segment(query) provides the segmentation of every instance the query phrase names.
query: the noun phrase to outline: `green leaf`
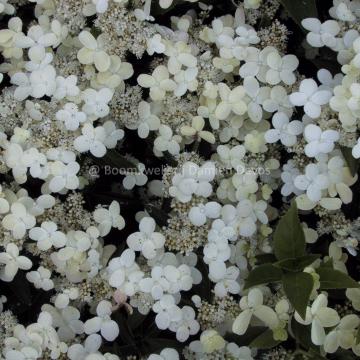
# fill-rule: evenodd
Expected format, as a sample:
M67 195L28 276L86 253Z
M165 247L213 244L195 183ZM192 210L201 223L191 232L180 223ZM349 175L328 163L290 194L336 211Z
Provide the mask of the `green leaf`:
M287 271L297 272L301 271L307 266L311 264L322 255L319 254L309 254L311 255L306 255L296 258L287 259L281 260L273 264L275 266Z
M263 264L253 269L249 274L245 282L244 290L245 289L258 285L265 284L272 282L282 281L281 280L283 274L282 270L276 267L271 264Z
M306 18L313 17L318 18L318 16L316 4L315 0L281 0L281 2L284 7L290 16L299 26L301 25L301 21Z
M297 273L290 273L284 274L282 280L284 291L290 302L299 315L304 319L306 314L306 310L313 287L314 283L312 276L310 274L303 272Z
M329 257L328 260L324 261L320 266L320 268L333 268L333 259Z
M270 349L276 346L281 342L280 340L276 340L273 338L273 334L272 330L269 329L257 337L251 342L249 346L252 348L265 349Z
M305 349L308 351L311 350L319 353L319 347L313 344L311 338L311 326L307 325L303 325L297 322L295 318L292 318L291 325L291 329L296 341Z
M248 346L250 343L267 330L267 328L262 326L250 326L247 330L245 334L241 335L238 335L234 333L230 332L229 332L225 334L224 339L228 342L232 342L236 343L239 347L244 346Z
M292 258L296 258L305 255L305 238L303 230L297 213L297 209L295 201L292 201L290 209L287 212L280 220L278 224L274 233L274 249L275 255L278 260L282 260Z
M120 332L120 336L123 342L127 345L134 345L135 341L134 336L128 322L128 316L124 313L123 309L118 309L113 315L114 320L116 321L119 327Z
M272 263L276 261L276 257L272 254L260 254L256 256L256 264L265 264Z
M359 160L355 159L352 155L352 148L341 146L341 151L344 158L349 168L352 175L355 176L357 173L359 169Z
M360 286L356 281L346 274L338 270L333 269L328 267L321 267L316 270L320 277L320 290L331 289L357 288Z

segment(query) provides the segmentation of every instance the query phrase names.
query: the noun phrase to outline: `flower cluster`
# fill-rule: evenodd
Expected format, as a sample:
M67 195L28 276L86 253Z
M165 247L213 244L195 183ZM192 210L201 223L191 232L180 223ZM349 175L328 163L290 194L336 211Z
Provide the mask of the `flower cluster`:
M360 355L360 287L357 276L360 220L357 191L360 149L360 3L356 0L335 0L323 16L317 16L316 1L248 0L209 5L195 0L80 0L0 0L0 180L0 358L5 360L24 359L121 360L303 359L354 358ZM301 25L307 33L297 52L289 43L292 29Z

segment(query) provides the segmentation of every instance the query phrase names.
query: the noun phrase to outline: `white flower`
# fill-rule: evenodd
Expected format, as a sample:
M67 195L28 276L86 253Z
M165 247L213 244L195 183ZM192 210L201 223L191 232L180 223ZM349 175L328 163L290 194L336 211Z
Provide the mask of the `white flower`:
M97 91L91 88L89 88L82 92L82 98L85 103L82 108L82 111L88 115L89 119L93 121L106 116L109 114L109 108L108 104L111 99L113 95L113 91L105 87Z
M356 83L352 83L350 87L350 91L351 95L347 102L348 109L349 108L352 112L356 117L360 112L360 84Z
M77 53L78 60L83 64L87 65L94 64L97 70L101 72L107 71L110 66L110 58L108 54L104 50L104 45L106 34L100 34L96 40L90 32L84 30L78 36L79 40L83 46Z
M181 137L177 135L173 135L173 133L170 127L166 125L160 125L159 130L159 136L155 139L154 144L154 149L156 156L159 152L159 155L162 155L163 152L168 151L170 154L175 155L179 154L180 150L180 146L179 144L181 141Z
M51 272L47 269L41 266L40 266L37 271L32 271L27 273L26 276L27 280L34 284L35 288L39 289L43 289L44 291L48 291L53 288L54 288L54 284L52 280L51 279Z
M214 178L216 169L214 163L209 161L205 163L200 167L196 163L188 162L184 163L181 169L181 173L176 173L172 179L172 185L169 189L170 195L177 198L180 202L189 202L191 199L193 194L198 196L209 197L212 193L212 187L210 183Z
M56 89L53 96L58 100L64 99L66 97L75 97L79 95L80 91L76 84L77 82L77 76L73 75L71 75L66 78L59 76L56 79Z
M326 335L324 328L329 327L333 327L337 325L340 321L339 315L337 313L334 309L327 307L328 302L327 298L324 294L320 294L314 301L311 307L307 307L305 320L301 318L297 312L295 312L295 320L304 325L308 325L311 324L311 339L314 345L323 345L325 341Z
M276 85L282 81L287 85L291 85L295 83L296 77L293 72L295 71L299 64L299 61L296 56L292 55L286 55L282 57L277 51L273 51L267 56L266 60L267 64L270 68L266 73L266 82L272 85Z
M261 105L269 96L269 88L264 87L260 88L258 81L253 77L246 77L244 80L244 88L248 97L250 101L247 105L248 108L247 111L250 118L253 122L257 123L261 121L263 116L263 111Z
M244 115L247 109L247 106L244 100L245 94L246 94L245 90L243 86L238 86L232 90L224 83L219 83L218 85L219 93L221 98L221 102L218 105L215 112L216 117L220 120L226 119L232 112L237 115Z
M164 53L166 48L163 42L162 43L162 38L160 34L155 34L153 37L147 40L147 51L149 55L154 55L152 54L157 53L159 54Z
M1 281L11 282L13 280L19 269L25 270L29 270L32 266L32 262L27 257L23 256L19 256L19 250L18 246L10 242L6 247L6 252L0 252L0 263L6 266L1 269L0 276Z
M250 290L248 295L241 298L240 303L240 307L243 311L238 315L233 324L232 329L235 334L242 335L245 333L250 323L252 316L256 317L261 321L265 323L265 325L272 329L272 328L276 327L279 321L275 311L268 306L263 305L263 296L262 291L257 288Z
M212 224L211 228L208 233L208 238L209 244L214 243L218 244L216 245L222 244L226 244L228 243L223 241L225 240L229 240L233 238L236 234L232 226L226 226L222 219L216 219Z
M150 95L151 99L155 101L159 101L164 99L167 91L174 91L176 88L176 84L173 80L169 79L169 73L168 69L164 66L160 65L153 71L152 75L142 74L137 78L137 80L140 86L146 88L150 88Z
M14 177L19 184L26 182L27 178L26 174L29 167L30 173L32 177L44 179L48 176L48 172L47 161L45 155L41 153L35 148L30 148L24 151L20 145L16 143L10 143L7 147L4 156L5 163L12 169L12 173Z
M171 74L176 75L183 70L190 71L188 74L189 77L192 77L197 74L197 58L192 54L193 48L187 44L183 41L178 41L174 44L166 48L165 54L170 57L167 65L168 69Z
M333 1L333 5L334 6L329 9L329 14L334 18L339 20L352 22L356 20L356 18L352 10L356 10L356 4L345 0L337 0Z
M350 301L355 310L359 311L360 307L360 288L348 288L346 291L346 296Z
M327 165L327 174L329 179L329 183L328 192L331 197L339 196L342 202L346 204L351 202L353 195L350 186L354 184L357 178L356 176L352 178L349 168L345 165L343 157L337 156L333 156L328 160Z
M134 285L136 284L131 284L131 280L129 283L129 276L134 273L141 273L138 266L135 262L135 255L134 251L130 249L126 249L119 257L111 259L108 266L109 276L109 282L110 286L117 288L123 289L129 296L134 295ZM136 278L136 281L139 282L141 278Z
M53 66L48 65L43 68L38 70L33 71L29 76L26 74L18 72L14 74L11 78L11 83L18 86L15 91L14 96L17 100L21 101L25 99L29 96L36 98L41 98L46 95L47 96L52 96L56 88L56 72Z
M65 308L69 305L70 301L70 300L74 300L78 298L79 294L79 292L78 288L74 287L69 289L64 289L62 292L57 295L54 303L57 309L63 309Z
M196 350L200 350L199 352L205 352L206 354L210 354L217 351L224 349L226 345L226 343L224 339L216 330L211 329L209 330L204 330L200 337L200 341L197 342L195 341L190 344L190 349L193 351L197 352Z
M125 189L130 190L132 189L136 186L141 186L145 185L148 179L148 177L144 173L145 169L145 165L141 163L137 163L135 171L132 170L128 173L127 173L122 182L123 185Z
M319 117L321 113L321 105L324 105L328 103L332 95L331 91L323 90L319 90L316 82L312 79L306 79L301 82L299 89L299 92L292 93L289 98L292 104L296 106L304 106L304 110L307 115L312 118L315 119Z
M50 23L49 17L45 16L41 16L39 19L39 24L32 25L29 29L26 36L22 33L20 33L16 40L16 45L23 48L28 48L33 47L39 45L43 47L56 47L66 38L68 33L66 25L61 25L58 20L54 20Z
M207 220L207 218L214 219L220 216L221 209L221 205L218 203L213 201L205 204L205 205L201 204L195 207L192 207L189 212L189 219L191 223L197 226L200 226L205 224Z
M187 125L181 127L180 130L181 134L185 136L192 137L197 137L198 140L202 139L212 144L216 143L215 142L215 137L211 132L203 130L205 123L204 119L200 116L194 116L192 120L192 122L191 126Z
M337 325L335 329L331 330L326 336L324 343L324 350L328 353L333 353L337 351L338 347L340 347L344 349L348 349L352 347L354 343L355 339L356 329L360 324L360 320L358 316L354 314L350 314L345 316L341 319L339 324Z
M32 360L36 359L40 356L40 352L39 352L35 349L32 347L28 346L24 346L18 350L12 350L6 351L5 358L7 360Z
M244 7L247 9L258 9L260 7L262 0L245 0L244 3Z
M354 57L354 45L359 36L359 32L358 31L354 29L349 29L351 30L346 31L344 36L341 38L342 42L343 43L339 46L340 50L338 51L337 60L341 65L344 65L350 63Z
M68 350L67 354L70 360L84 360L88 359L88 355L93 354L97 354L100 347L102 342L101 336L97 334L92 334L85 339L84 345L80 344L74 344L69 347Z
M226 270L225 274L223 276L220 280L216 281L216 284L214 288L215 295L219 297L225 297L228 293L233 294L238 294L240 291L240 286L238 281L239 273L240 273L239 269L235 266L231 266L226 269Z
M171 295L165 295L153 305L153 310L156 314L155 321L158 328L162 330L169 328L171 322L176 322L182 320L182 312L179 307L175 305L175 298Z
M46 156L40 152L35 148L30 148L24 152L22 158L22 162L25 166L29 168L29 171L32 177L44 179L48 176L48 170Z
M184 342L188 339L190 335L195 335L199 331L200 327L199 323L195 319L196 314L193 308L189 306L184 306L181 310L182 316L180 321L172 321L169 327L170 330L176 332L176 339L180 342Z
M304 138L308 143L305 147L305 154L309 157L314 157L321 153L325 154L331 152L334 148L335 144L334 143L339 140L339 133L334 130L328 130L322 131L320 127L313 124L310 124L305 127L304 134Z
M139 227L140 232L136 232L128 236L127 240L127 244L129 248L135 251L139 251L143 254L146 259L154 259L157 253L157 250L163 248L165 241L165 237L160 233L154 231L156 226L155 222L152 218L148 217L144 217L140 222Z
M138 21L154 21L155 19L154 17L150 15L151 1L152 0L145 0L144 9L138 9L138 8L134 10L134 14Z
M120 204L116 201L112 201L108 209L103 208L99 208L94 211L94 220L99 224L98 227L101 236L106 236L110 231L112 227L116 228L121 231L125 226L125 222L124 218L120 214Z
M302 190L298 189L294 184L295 179L300 173L299 169L295 166L295 163L291 160L290 160L283 166L283 170L281 174L281 179L284 183L284 184L281 189L281 194L284 196L288 196L293 193L296 195L300 195L302 192Z
M52 148L46 151L47 159L55 161L60 161L66 164L73 162L75 162L76 158L76 156L74 152L66 150L64 150L61 148Z
M160 266L154 266L151 271L151 277L144 278L140 280L139 285L140 290L146 293L150 293L153 299L158 300L162 298L165 293L172 294L176 294L182 291L186 291L190 290L192 286L195 281L193 277L196 272L194 268L191 269L188 265L183 264L178 267L172 265Z
M144 101L141 101L138 106L138 114L141 122L139 123L137 131L140 138L147 138L148 136L150 131L154 131L159 129L160 125L160 120L157 116L152 114L151 112L151 108L150 104Z
M170 7L173 1L174 0L159 0L159 4L161 8L166 9Z
M319 87L319 90L327 90L331 91L337 86L341 84L344 76L340 73L337 74L333 77L331 73L326 69L320 69L317 73L317 77L321 84Z
M258 37L257 33L254 29L247 26L238 26L236 29L236 34L238 35L236 38L236 42L238 45L247 46L251 44L257 44L260 42L260 38Z
M219 156L222 163L228 168L234 168L237 172L241 172L244 168L245 166L243 161L246 151L243 145L237 145L231 148L230 148L226 145L221 145L217 146L217 152Z
M16 202L11 205L11 213L5 216L2 220L2 224L5 229L11 231L15 239L20 239L24 237L26 230L30 229L35 226L36 222L35 217L29 213L24 205L18 202Z
M0 14L5 14L10 15L14 13L15 11L15 10L14 6L8 3L8 0L1 0L0 5Z
M93 156L97 157L103 157L106 153L106 148L104 144L106 137L106 133L104 127L100 126L95 127L91 124L85 123L82 129L82 134L74 140L74 146L76 150L82 153L85 152L90 151Z
M108 0L92 0L92 2L95 6L96 12L100 14L101 14L105 13L108 8Z
M95 317L86 321L84 325L84 329L86 334L92 334L96 333L100 331L102 337L109 341L114 341L119 334L119 327L115 321L111 320L110 316L112 312L112 304L108 301L102 299L97 306L96 311L98 316Z
M268 221L267 217L264 211L266 208L266 204L264 201L260 201L253 203L247 199L240 200L236 208L233 206L228 204L223 206L221 214L222 215L222 219L226 225L233 226L235 231L236 231L242 236L248 237L252 235L256 232L256 221L259 219L264 225Z
M44 221L41 225L41 227L36 227L32 228L29 232L29 237L33 240L37 241L37 246L40 250L44 251L49 250L53 245L56 249L65 246L67 239L65 234L57 230L57 226L54 222L48 221Z
M256 193L259 187L258 186L257 180L258 176L255 172L246 172L245 169L238 173L234 174L231 179L232 184L235 188L236 192L235 191L235 196L237 200L241 200L249 198L249 195L252 194Z
M121 129L117 129L114 122L110 120L107 120L103 125L103 129L104 127L106 138L105 136L105 141L103 142L106 147L106 148L111 149L115 148L119 140L121 140L124 136L124 131Z
M250 76L254 77L254 76L258 78L261 82L266 83L266 73L268 69L268 64L267 66L266 59L268 54L275 51L274 47L269 46L260 51L258 48L252 47L247 48L244 58L245 63L241 65L239 71L239 75L243 78Z
M154 266L151 271L151 277L147 277L140 280L139 284L139 288L142 292L151 294L151 297L155 300L160 300L164 295L164 293L169 293L170 287L174 279L178 281L176 274L172 273L169 273L169 270L177 272L177 269L174 267L169 265L164 267L158 266Z
M340 32L340 27L337 21L333 20L328 20L321 24L320 20L316 18L309 18L302 20L301 25L306 29L310 31L307 35L307 41L311 46L315 47L319 47L326 46L331 48L335 48L337 43L336 35Z
M52 176L48 184L48 186L51 192L60 192L66 189L73 190L79 187L79 180L76 174L80 171L80 165L76 162L72 162L65 164L60 161L55 161L50 164L50 172Z
M86 121L87 117L85 113L81 111L78 110L78 106L76 104L72 103L66 103L63 108L56 113L56 119L63 122L67 130L73 131L77 130L80 124Z
M148 360L179 360L179 355L177 351L173 349L169 348L164 348L160 353L159 355L155 354L151 354L147 359Z
M279 112L273 116L272 121L274 129L268 130L265 134L265 139L268 143L272 143L276 142L280 140L282 144L289 147L295 145L297 141L296 136L301 134L303 129L303 125L301 121L296 120L289 122L289 117L285 113Z
M180 70L174 75L174 79L177 85L175 89L174 90L174 95L178 97L180 97L186 94L187 90L191 91L195 91L196 90L198 86L198 82L196 78L198 73L198 69L195 67L190 67L192 68L188 68L185 70Z
M23 24L20 18L16 17L12 17L8 22L7 28L0 30L0 44L2 47L2 53L4 58L8 59L13 58L17 59L22 58L23 54L23 50L16 45L15 40L21 33L23 36L22 29Z
M93 88L97 90L101 89L105 87L110 89L114 89L118 88L123 89L125 85L124 81L132 76L134 71L132 65L127 62L121 61L120 57L116 55L110 55L110 66L107 71L98 73L91 79L90 83Z
M286 113L290 117L293 112L293 107L289 100L289 97L286 90L283 86L278 85L271 88L269 96L264 100L262 105L264 109L268 112L272 113L277 112L282 112Z
M297 188L301 190L305 190L308 197L311 201L316 202L321 199L321 192L327 188L329 184L329 180L326 174L321 173L318 165L314 164L308 164L305 169L305 175L299 175L295 178L294 183Z
M30 61L26 62L25 67L29 72L42 69L51 63L53 59L53 54L49 53L46 52L44 47L41 45L37 45L32 47L31 47L28 52L28 56L30 60Z
M80 311L74 307L68 306L61 310L59 310L52 306L45 303L41 308L41 309L51 314L52 319L53 323L52 324L54 328L58 328L57 331L60 340L66 342L70 341L74 339L76 335L82 335L84 332L84 327L83 323L80 319Z

